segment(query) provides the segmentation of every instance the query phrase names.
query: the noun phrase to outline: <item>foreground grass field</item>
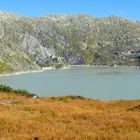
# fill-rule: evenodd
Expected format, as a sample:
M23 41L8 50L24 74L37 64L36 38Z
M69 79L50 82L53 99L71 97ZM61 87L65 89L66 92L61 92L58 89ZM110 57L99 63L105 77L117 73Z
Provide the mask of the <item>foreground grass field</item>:
M6 94L0 93L0 140L140 140L140 100L130 101L103 101L87 99L79 97L59 97L41 98L37 99L27 98L23 96L18 96L14 94Z

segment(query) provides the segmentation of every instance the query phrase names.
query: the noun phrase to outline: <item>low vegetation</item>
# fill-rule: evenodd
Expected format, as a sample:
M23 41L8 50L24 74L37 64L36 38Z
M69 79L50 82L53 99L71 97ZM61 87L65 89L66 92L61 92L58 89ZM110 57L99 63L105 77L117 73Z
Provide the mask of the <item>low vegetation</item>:
M15 93L19 95L28 95L30 93L26 90L22 89L14 89L11 87L6 85L2 85L1 83L0 88L0 92L7 92L11 93L11 92Z
M35 99L27 98L24 96L18 96L15 94L7 94L1 93L0 96L0 139L5 140L58 140L140 140L140 110L139 106L140 104L140 100L126 101L121 100L119 101L104 101L89 99L79 96L54 97L43 98Z
M6 63L0 61L0 73L11 72L13 71L13 69L11 65L10 64L6 64Z
M91 100L86 98L87 97L79 96L70 95L68 96L63 97L59 96L61 97L57 97L53 96L55 97L50 97L50 99L58 101L68 102L72 100L79 100L77 99L86 100Z
M63 67L65 65L61 64L58 64L54 67L57 69L59 69Z

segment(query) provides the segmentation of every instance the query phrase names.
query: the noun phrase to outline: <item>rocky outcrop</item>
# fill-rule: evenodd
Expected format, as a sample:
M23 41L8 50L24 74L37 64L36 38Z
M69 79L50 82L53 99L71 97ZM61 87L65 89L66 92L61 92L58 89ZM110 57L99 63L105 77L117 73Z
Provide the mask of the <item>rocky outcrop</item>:
M41 67L55 65L59 63L76 64L85 64L108 65L138 65L136 58L140 49L140 22L135 21L116 16L112 16L108 17L98 18L86 15L48 15L40 17L26 17L10 13L4 12L0 12L0 72L31 70L41 69ZM62 58L63 61L60 61L59 58Z

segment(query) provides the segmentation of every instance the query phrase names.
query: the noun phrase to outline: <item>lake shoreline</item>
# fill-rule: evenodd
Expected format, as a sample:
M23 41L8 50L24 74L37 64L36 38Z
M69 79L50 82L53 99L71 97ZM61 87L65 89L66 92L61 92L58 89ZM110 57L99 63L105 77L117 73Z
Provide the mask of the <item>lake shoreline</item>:
M98 67L100 66L81 65L83 66L75 65L71 65L71 67L64 67L61 69L57 69L53 67L45 68L42 69L41 72L39 71L28 72L30 74L16 75L9 76L11 75L1 77L1 83L5 85L8 85L16 89L25 89L32 93L36 93L37 94L41 97L52 96L60 96L75 95L84 96L90 98L108 100L117 100L117 99L121 100L136 99L140 98L139 94L140 88L138 82L139 84L140 75L140 71L138 68L134 67L128 67L120 66L116 67L102 66ZM32 73L34 72L39 72L37 73ZM17 73L20 74L22 73Z
M113 66L107 65L68 65L66 67L66 65L61 68L58 69L69 69L72 67L90 67L105 68L116 68L114 67L119 68L117 67L124 68L135 68L140 69L140 67L138 66L127 66L121 65L123 66L117 65ZM57 70L57 68L56 68L52 66L50 67L43 67L42 69L38 70L26 71L22 71L18 72L8 73L0 74L0 77L7 76L22 75L24 74L35 73L43 72L49 70Z

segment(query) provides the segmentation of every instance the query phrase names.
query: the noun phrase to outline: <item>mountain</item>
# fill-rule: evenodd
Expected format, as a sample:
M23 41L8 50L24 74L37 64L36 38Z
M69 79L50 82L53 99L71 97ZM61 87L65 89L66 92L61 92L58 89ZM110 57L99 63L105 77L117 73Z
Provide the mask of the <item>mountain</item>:
M79 14L80 15L47 15L39 17L29 17L21 16L16 14L0 11L0 73L8 72L23 71L30 70L34 70L41 69L41 67L62 64L85 64L108 65L139 65L138 61L140 49L140 22L138 21L130 20L122 17L116 16L97 18L92 16Z

